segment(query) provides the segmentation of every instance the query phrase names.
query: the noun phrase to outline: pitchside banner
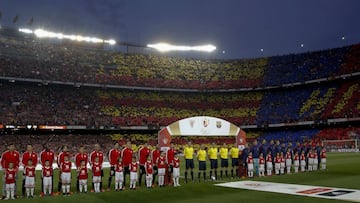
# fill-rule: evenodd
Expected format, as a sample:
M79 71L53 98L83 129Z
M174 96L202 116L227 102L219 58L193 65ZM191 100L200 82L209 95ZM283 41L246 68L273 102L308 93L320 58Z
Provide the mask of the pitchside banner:
M304 196L321 198L341 200L357 202L360 202L360 190L340 188L336 188L319 186L304 185L290 184L278 183L258 181L240 181L236 182L230 182L226 183L216 184L216 186L220 186L224 187L244 189L268 192L280 193L284 194Z

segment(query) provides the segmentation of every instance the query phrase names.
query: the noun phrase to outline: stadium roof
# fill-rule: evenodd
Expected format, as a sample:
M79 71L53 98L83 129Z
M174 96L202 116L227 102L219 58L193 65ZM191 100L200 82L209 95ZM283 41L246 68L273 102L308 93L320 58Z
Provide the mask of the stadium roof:
M0 23L4 25L21 27L30 23L32 29L42 28L56 32L75 33L85 36L92 36L107 39L114 39L118 42L133 42L137 44L152 44L160 42L184 45L214 44L218 49L208 57L215 58L244 58L295 53L332 48L360 42L360 27L356 26L360 17L360 0L331 0L296 0L292 1L284 0L273 1L263 0L248 1L240 0L185 0L179 1L157 0L108 0L104 1L90 0L69 0L57 1L35 0L31 1L13 0L0 3Z

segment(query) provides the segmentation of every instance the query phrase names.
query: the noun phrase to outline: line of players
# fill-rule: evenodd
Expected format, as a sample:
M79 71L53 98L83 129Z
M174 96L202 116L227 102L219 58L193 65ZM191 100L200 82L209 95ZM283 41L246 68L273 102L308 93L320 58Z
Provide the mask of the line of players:
M266 175L271 176L273 172L277 175L281 175L286 173L291 174L293 168L295 173L309 171L317 171L321 164L321 170L326 170L326 149L318 144L314 146L310 144L308 145L302 145L298 142L295 147L292 147L291 143L286 147L278 141L274 145L274 141L270 141L269 145L267 145L265 139L261 145L255 140L250 148L246 147L242 152L243 158L243 163L244 167L247 171L247 177L254 177L254 173L260 177L265 176L265 172L266 170Z
M206 161L210 160L210 169L209 178L213 180L218 178L217 170L219 157L221 162L220 177L222 180L224 174L228 178L229 156L232 160L231 167L231 177L236 177L243 176L246 169L248 177L253 177L257 172L261 176L265 175L264 171L266 170L268 175L272 175L273 170L276 174L284 174L286 169L287 173L290 173L291 167L297 172L300 166L300 171L310 170L317 170L319 153L323 169L326 169L326 153L325 148L302 146L298 143L296 147L288 146L287 152L284 144L280 145L279 140L275 145L272 140L268 145L264 141L260 146L255 139L251 148L246 147L242 152L234 145L229 149L225 143L219 150L214 142L207 150L203 144L195 154L191 141L184 147L185 169L185 181L188 182L188 173L190 170L191 178L194 182L194 155L197 158L199 167L198 178L199 182L202 174L205 181L206 179ZM115 190L122 190L126 180L125 175L130 173L130 189L135 189L137 180L141 184L143 175L145 178L145 182L148 189L154 184L156 175L158 175L158 182L161 187L165 185L165 176L168 183L173 182L173 186L179 186L180 167L180 161L175 150L173 144L166 153L161 153L159 147L151 151L146 143L138 150L137 157L131 148L131 144L129 141L121 151L119 144L115 144L113 149L109 150L108 157L110 165L110 173L108 181L108 188L109 190L114 176L115 178ZM103 191L102 182L103 173L102 166L105 154L100 149L100 145L95 145L95 150L88 155L85 151L84 147L80 147L78 152L74 158L74 162L77 169L77 191L82 192L87 192L87 188L88 170L86 166L90 164L93 174L93 191L98 192ZM3 197L7 199L12 198L15 194L16 172L20 164L20 155L15 149L14 145L9 144L7 151L2 154L1 165L5 174L3 177ZM23 192L23 196L33 197L34 194L35 166L38 161L37 154L32 150L32 146L28 144L27 151L22 155L21 163L24 167L24 178L22 184ZM44 145L44 149L40 154L39 161L42 166L42 195L46 195L52 194L53 182L53 173L52 164L55 159L55 153ZM57 158L57 163L60 170L58 188L58 193L69 194L70 190L71 176L71 166L70 155L65 145ZM262 152L267 152L265 158Z
M188 182L188 173L190 170L191 180L194 181L194 175L193 171L194 167L194 157L196 157L198 161L198 175L197 180L200 181L201 179L201 175L203 176L203 180L206 181L207 179L207 166L206 162L209 161L210 163L209 179L212 180L219 179L223 179L225 174L225 178L233 177L239 177L240 155L241 154L239 149L236 145L232 145L230 150L225 142L219 149L216 143L212 143L211 146L206 149L204 144L200 145L200 149L195 153L194 149L191 142L188 142L184 148L185 168L185 182ZM221 164L220 167L220 176L218 176L218 163L219 159ZM229 170L230 165L228 160L231 159L230 175Z
M150 189L155 186L155 179L157 175L158 183L159 187L165 187L165 182L170 183L175 187L180 186L179 182L180 174L180 161L178 155L173 146L165 152L160 150L158 147L151 151L146 143L139 149L137 155L133 152L131 143L127 142L125 147L122 150L117 142L108 153L108 158L110 165L110 172L108 182L108 190L111 190L112 179L115 177L115 191L120 191L125 189L126 181L126 175L129 174L130 178L130 189L136 189L137 180L141 186L143 176L145 176L145 186ZM24 197L33 198L35 186L35 171L36 165L39 161L42 167L41 176L41 196L48 195L53 195L53 181L54 171L52 164L55 160L55 153L46 146L39 156L34 152L31 144L27 144L27 149L20 158L20 152L15 150L14 144L8 144L8 150L3 153L1 157L1 164L3 172L3 200L13 199L17 196L16 192L17 174L21 163L24 167L23 171L22 192ZM74 157L74 162L76 169L77 191L86 193L88 190L87 186L89 177L88 164L89 162L92 173L92 192L103 192L102 179L104 175L102 167L105 155L100 149L99 145L95 144L94 150L89 154L86 153L84 147L80 146L79 151ZM58 194L69 195L71 183L71 169L72 167L71 156L68 150L67 146L63 146L61 151L57 157L57 164L59 169Z

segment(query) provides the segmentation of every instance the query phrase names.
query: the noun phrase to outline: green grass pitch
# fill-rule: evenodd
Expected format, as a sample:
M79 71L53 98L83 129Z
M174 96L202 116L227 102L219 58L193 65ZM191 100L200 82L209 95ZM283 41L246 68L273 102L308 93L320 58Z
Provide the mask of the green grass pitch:
M63 203L67 202L72 203L94 203L117 202L155 202L160 203L164 202L208 203L214 202L218 203L235 202L245 202L249 203L254 202L282 203L297 202L341 202L341 201L290 195L235 189L218 187L214 186L214 182L207 182L195 183L191 182L186 185L182 178L180 181L181 187L174 188L170 186L163 188L157 187L153 189L139 188L135 191L126 190L119 192L106 192L97 194L93 193L83 194L74 194L70 196L39 197L37 196L33 199L28 199L8 200L11 202L20 202L55 203L59 202ZM280 176L276 176L259 178L255 178L255 180L286 183L290 183L325 186L360 189L360 153L339 153L333 154L329 153L328 158L328 170L309 173L302 173ZM106 169L103 181L106 189L107 184L108 172ZM40 179L37 177L37 184L36 193L40 193ZM55 173L54 188L57 191L57 173ZM20 183L21 177L19 177L18 184L18 194L20 194ZM72 190L75 190L75 181L72 185ZM185 173L182 167L181 174ZM197 178L197 170L195 170L195 175Z

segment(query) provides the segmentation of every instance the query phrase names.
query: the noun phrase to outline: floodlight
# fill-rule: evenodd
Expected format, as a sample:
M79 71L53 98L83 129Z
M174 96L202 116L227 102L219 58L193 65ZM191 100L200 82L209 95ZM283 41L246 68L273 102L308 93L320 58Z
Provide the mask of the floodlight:
M111 45L117 44L116 43L116 41L112 39L108 40L104 40L99 38L92 37L79 35L66 35L62 33L56 33L48 31L41 29L37 29L34 31L32 31L28 29L19 29L20 32L29 33L34 33L37 37L42 38L50 38L67 39L75 41L83 42L82 41L94 43L107 43Z
M32 30L25 28L21 28L20 27L19 32L27 33L25 34L31 34L34 32Z
M194 51L211 52L217 49L216 48L215 46L210 44L206 45L196 46L186 46L180 45L182 46L177 45L173 45L166 43L158 43L156 44L148 44L147 47L156 49L157 50L161 52L176 51Z
M107 43L111 45L115 45L116 43L117 42L113 39L109 39L111 40L104 40L104 43Z

